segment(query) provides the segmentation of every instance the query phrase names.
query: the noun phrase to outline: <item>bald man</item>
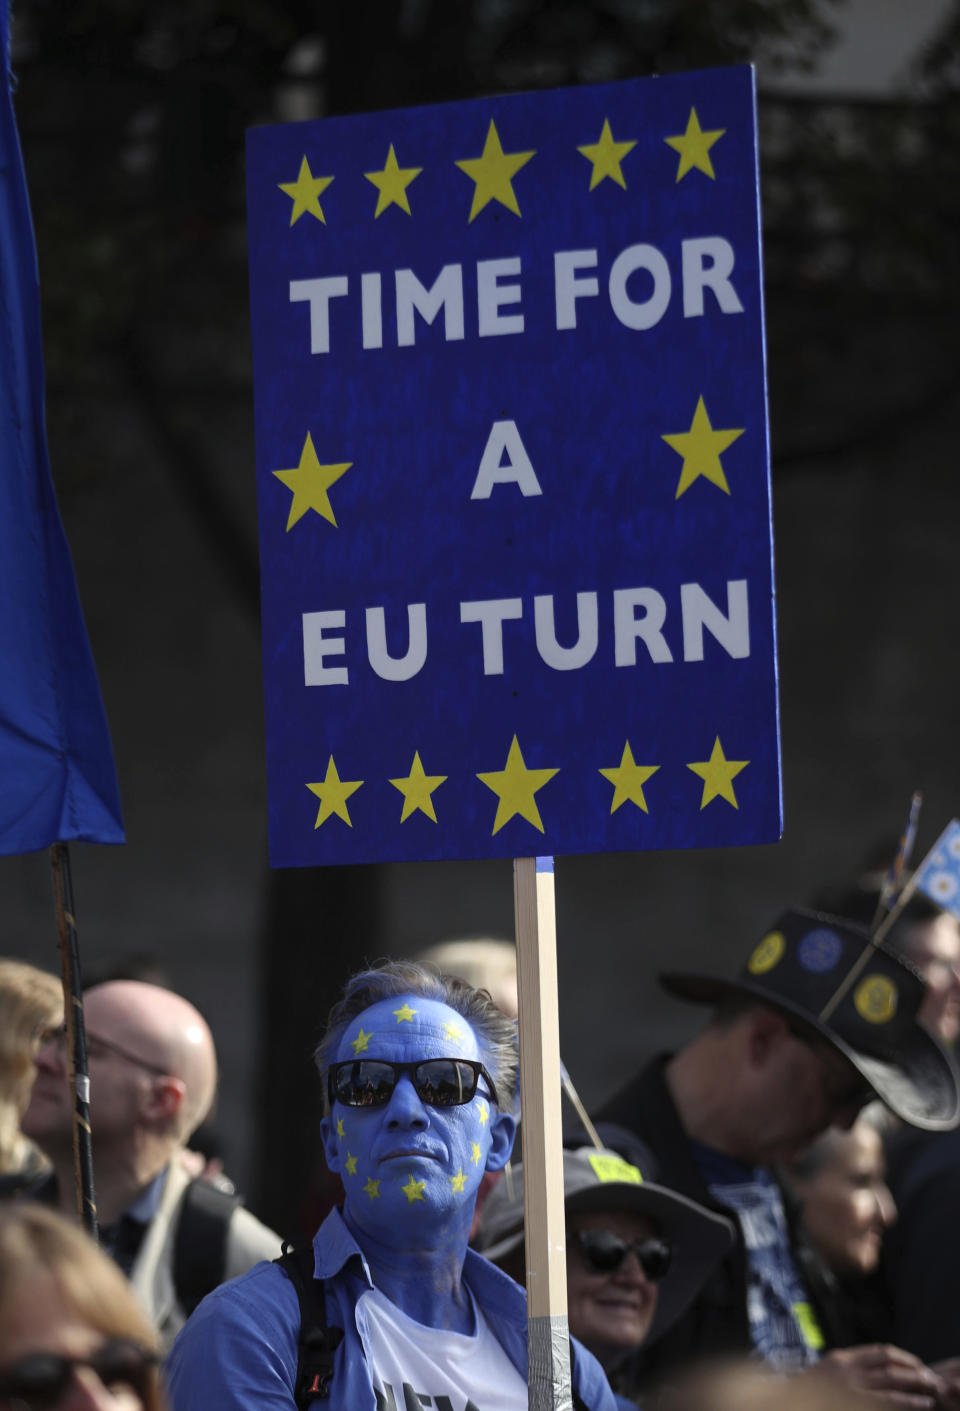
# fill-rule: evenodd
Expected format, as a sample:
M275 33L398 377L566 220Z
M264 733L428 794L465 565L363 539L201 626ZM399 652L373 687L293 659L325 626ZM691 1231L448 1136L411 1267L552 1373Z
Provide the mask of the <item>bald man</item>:
M169 1344L199 1298L219 1283L281 1253L281 1239L245 1210L192 1181L181 1157L189 1137L209 1113L216 1092L217 1068L213 1038L201 1013L183 997L163 988L130 979L102 983L85 993L84 1008L91 1087L90 1100L95 1190L103 1243L125 1272ZM66 1213L76 1215L71 1093L64 1031L58 1029L41 1047L36 1058L37 1076L22 1127L50 1159L55 1176L41 1196L55 1200ZM175 1260L181 1218L192 1221L190 1291L182 1255ZM206 1267L199 1267L197 1250L210 1246Z

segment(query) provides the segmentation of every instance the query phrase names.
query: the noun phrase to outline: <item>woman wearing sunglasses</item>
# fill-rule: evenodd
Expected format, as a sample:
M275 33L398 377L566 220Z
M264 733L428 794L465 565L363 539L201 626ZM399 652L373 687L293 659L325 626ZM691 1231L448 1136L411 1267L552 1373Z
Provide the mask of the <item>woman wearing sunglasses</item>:
M638 1405L621 1392L632 1391L625 1364L642 1344L655 1340L680 1316L734 1242L731 1222L647 1178L642 1170L611 1150L584 1146L564 1152L564 1185L567 1234L567 1286L569 1331L599 1359L623 1409ZM482 1252L519 1282L525 1282L522 1167L510 1169L490 1195L483 1213L478 1244ZM631 1137L631 1156L641 1157L639 1144ZM640 1159L649 1173L651 1162Z
M121 1271L80 1229L49 1209L24 1202L0 1207L0 1411L165 1411L158 1378L156 1337Z

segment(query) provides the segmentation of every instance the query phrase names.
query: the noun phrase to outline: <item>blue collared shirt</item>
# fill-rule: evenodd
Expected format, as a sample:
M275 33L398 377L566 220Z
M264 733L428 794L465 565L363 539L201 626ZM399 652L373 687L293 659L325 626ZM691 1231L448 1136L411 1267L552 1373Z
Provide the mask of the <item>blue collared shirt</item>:
M277 1265L263 1261L242 1276L221 1286L203 1300L177 1338L166 1366L172 1411L291 1411L298 1356L299 1304L294 1287ZM336 1352L329 1398L322 1404L331 1411L375 1411L375 1397L354 1313L357 1300L372 1284L366 1260L336 1209L324 1221L313 1240L315 1277L326 1280L328 1323L345 1331ZM503 1349L523 1377L527 1378L526 1297L522 1288L483 1257L468 1249L462 1275ZM580 1345L576 1343L575 1372L577 1391L590 1411L615 1411L616 1404L599 1362Z
M135 1201L113 1223L100 1227L100 1243L129 1278L132 1271L147 1228L157 1212L160 1205L169 1168L165 1168L149 1184Z
M159 1208L170 1167L166 1167L154 1179L126 1211L126 1215L144 1225L149 1224Z

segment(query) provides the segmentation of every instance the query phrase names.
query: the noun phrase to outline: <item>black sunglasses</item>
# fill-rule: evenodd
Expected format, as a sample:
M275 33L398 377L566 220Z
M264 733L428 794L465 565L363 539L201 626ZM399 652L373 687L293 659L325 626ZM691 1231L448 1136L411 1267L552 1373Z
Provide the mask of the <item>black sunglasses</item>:
M408 1075L420 1100L435 1107L451 1107L470 1103L476 1094L479 1080L482 1076L489 1088L488 1099L498 1105L496 1090L489 1073L481 1063L460 1058L437 1057L410 1063L400 1063L379 1059L357 1059L331 1064L328 1075L328 1093L331 1104L337 1101L349 1107L375 1107L387 1105L401 1076Z
M157 1363L157 1357L137 1343L127 1340L110 1340L86 1357L69 1357L49 1352L39 1352L24 1357L0 1372L0 1399L8 1403L13 1411L55 1411L67 1393L77 1367L91 1368L106 1388L111 1390L129 1386L143 1402L148 1398L150 1374Z
M622 1267L631 1251L636 1255L646 1279L653 1283L660 1282L669 1271L673 1253L672 1247L662 1239L650 1238L639 1241L627 1241L609 1231L591 1229L576 1232L576 1242L587 1266L596 1273L614 1273Z

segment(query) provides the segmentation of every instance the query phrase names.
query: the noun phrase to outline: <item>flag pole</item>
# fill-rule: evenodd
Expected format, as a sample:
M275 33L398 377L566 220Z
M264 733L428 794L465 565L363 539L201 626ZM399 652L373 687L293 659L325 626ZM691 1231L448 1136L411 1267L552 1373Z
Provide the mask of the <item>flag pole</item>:
M873 933L874 944L879 944L885 937L900 916L916 890L915 873L899 893L895 903Z
M89 1100L90 1088L82 998L82 984L69 855L66 843L58 842L51 846L51 855L64 1001L66 1035L71 1088L74 1098L73 1133L76 1188L79 1215L84 1228L95 1240L98 1235L94 1185Z
M514 889L518 976L524 1213L528 1307L528 1391L530 1411L571 1411L572 1401L567 1304L564 1200L554 877L552 857L514 858Z
M893 909L902 890L901 879L910 859L917 831L923 795L920 791L915 791L912 796L907 823L899 841L898 847L882 885L875 913L870 926L871 933L876 934L885 913Z
M603 1144L587 1112L567 1069L561 1060L560 1065L561 1079L564 1091L577 1114L585 1132L595 1148L603 1151Z
M900 891L886 915L872 931L868 944L841 984L821 1011L819 1016L822 1021L827 1021L864 969L871 956L881 945L888 933L900 916L916 890L917 880L930 854L929 853L906 884Z

